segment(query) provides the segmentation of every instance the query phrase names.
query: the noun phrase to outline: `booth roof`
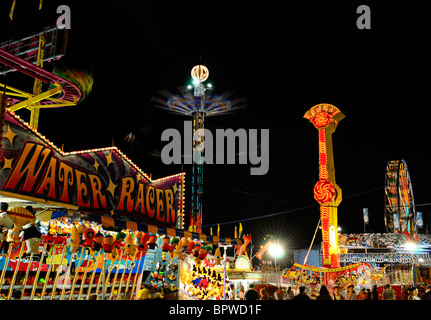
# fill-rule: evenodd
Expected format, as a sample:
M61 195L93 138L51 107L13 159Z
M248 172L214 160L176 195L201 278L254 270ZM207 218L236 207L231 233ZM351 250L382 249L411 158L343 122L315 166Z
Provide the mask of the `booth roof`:
M149 233L177 237L185 237L191 239L197 239L201 240L205 243L228 244L234 245L238 244L238 239L233 238L221 237L209 235L178 229L135 222L117 219L110 217L98 215L91 214L87 216L89 220L97 222L103 225L105 228L113 230L125 230L129 229L133 231L140 231L145 233Z

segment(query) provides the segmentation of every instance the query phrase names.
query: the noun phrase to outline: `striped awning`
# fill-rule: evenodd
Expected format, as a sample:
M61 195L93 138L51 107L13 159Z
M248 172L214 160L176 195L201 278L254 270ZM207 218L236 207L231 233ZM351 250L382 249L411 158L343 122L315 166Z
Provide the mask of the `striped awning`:
M89 214L88 216L89 220L102 224L106 228L110 227L116 229L139 231L146 233L148 233L178 237L182 238L183 237L191 239L200 239L205 243L226 244L230 244L234 245L238 244L237 239L233 238L221 237L202 234L179 229L170 228L161 226L151 225L143 223L139 223L132 221L127 221L123 220L115 219L111 217L96 215Z
M37 213L36 214L36 218L42 221L49 221L47 220L55 219L68 215L68 211L64 210L54 210L46 209L48 210L43 210Z

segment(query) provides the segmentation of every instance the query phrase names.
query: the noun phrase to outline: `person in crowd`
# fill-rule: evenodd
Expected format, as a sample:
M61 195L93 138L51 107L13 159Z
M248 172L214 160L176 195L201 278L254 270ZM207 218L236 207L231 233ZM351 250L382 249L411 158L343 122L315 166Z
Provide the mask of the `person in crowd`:
M151 295L150 293L148 284L144 283L142 286L142 287L138 293L137 300L146 300L151 299ZM97 295L96 296L97 298Z
M412 287L413 286L403 286L402 288L402 292L401 299L404 300L408 300L408 298L410 294Z
M250 283L249 285L249 289L245 292L245 300L259 300L260 297L258 292L254 289L254 283Z
M343 300L343 298L341 294L340 293L340 288L337 286L336 285L333 289L332 298L334 300Z
M284 300L283 297L285 293L280 285L277 290L274 292L274 296L275 300Z
M367 288L366 291L367 291L366 300L371 300L372 296L372 294L370 288Z
M359 294L359 300L366 300L367 298L367 293L365 289L366 288L362 288Z
M292 299L295 300L312 300L308 296L305 291L305 287L304 286L300 286L302 287L299 287L299 293Z
M318 293L317 289L312 289L312 291L310 295L310 299L313 300L317 300L318 294Z
M421 300L418 296L418 289L416 288L411 288L410 291L410 293L408 297L408 300Z
M261 288L260 291L260 300L269 300L269 296L267 290L265 288Z
M235 300L234 287L233 283L232 285L231 283L228 290L228 300Z
M379 296L377 288L377 285L375 285L373 286L372 295L372 300L379 300Z
M391 286L390 284L387 284L382 294L382 300L396 300L396 294L394 290Z
M244 300L245 290L243 285L240 285L240 288L237 294L238 299L240 300Z
M316 300L332 300L332 298L326 286L324 284L320 289L319 294Z
M431 300L431 285L427 285L425 288L425 292L423 296L422 295L421 300Z
M294 296L294 294L291 287L288 287L288 289L285 295L285 300L293 300Z
M347 289L348 289L347 292L344 297L344 300L356 300L357 298L356 294L354 290L354 286L353 285L349 285Z

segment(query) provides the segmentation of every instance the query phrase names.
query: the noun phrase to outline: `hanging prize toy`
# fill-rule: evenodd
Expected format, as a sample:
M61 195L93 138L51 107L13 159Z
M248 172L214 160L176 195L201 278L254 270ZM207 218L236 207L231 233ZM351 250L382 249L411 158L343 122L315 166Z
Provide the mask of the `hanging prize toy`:
M170 242L170 244L168 250L169 255L170 259L170 264L174 260L176 248L179 247L178 242L179 244L179 239L173 237Z
M156 244L157 238L157 236L155 235L150 234L149 240L148 240L147 244L149 249L154 250L157 245L158 248L157 242Z
M165 236L162 241L163 241L162 248L162 260L164 261L168 260L166 258L166 252L168 252L169 251L170 239L169 237Z

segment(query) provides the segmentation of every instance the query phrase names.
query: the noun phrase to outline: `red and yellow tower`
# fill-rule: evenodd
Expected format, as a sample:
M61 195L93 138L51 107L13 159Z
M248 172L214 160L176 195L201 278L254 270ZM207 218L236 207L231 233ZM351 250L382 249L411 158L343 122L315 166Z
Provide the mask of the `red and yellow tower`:
M338 229L337 208L342 199L342 194L341 190L335 181L335 173L332 140L332 134L335 130L339 122L345 117L338 108L330 104L318 104L313 107L303 116L313 124L318 131L319 161L319 180L314 187L314 197L320 205L320 214L322 231L323 253L323 266L331 268L339 267Z

